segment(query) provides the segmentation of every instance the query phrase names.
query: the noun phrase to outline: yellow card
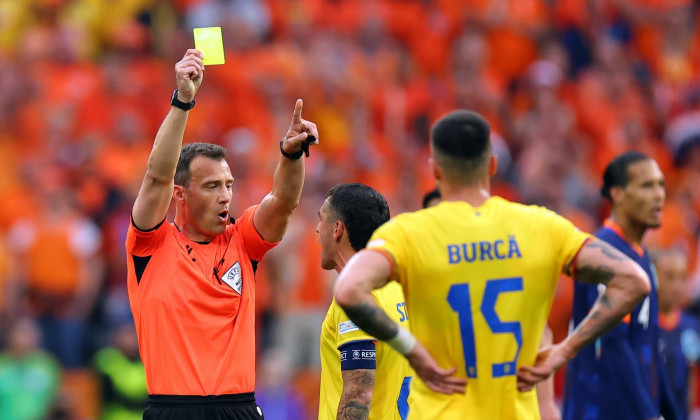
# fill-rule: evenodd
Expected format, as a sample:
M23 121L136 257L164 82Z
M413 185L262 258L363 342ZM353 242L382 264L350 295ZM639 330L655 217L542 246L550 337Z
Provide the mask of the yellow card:
M223 43L221 27L209 27L205 28L193 28L195 48L203 53L203 65L217 65L224 64L225 62Z

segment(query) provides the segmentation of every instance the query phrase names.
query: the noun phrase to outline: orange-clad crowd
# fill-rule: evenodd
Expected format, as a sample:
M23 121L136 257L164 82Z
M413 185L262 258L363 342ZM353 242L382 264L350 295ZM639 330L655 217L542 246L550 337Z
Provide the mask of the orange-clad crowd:
M226 146L234 178L234 217L269 192L281 137L288 124L288 110L296 98L304 98L304 117L317 123L323 142L311 151L301 203L282 243L265 258L258 273L258 390L260 406L278 407L292 419L314 418L318 399L318 339L335 276L320 269L320 248L314 229L326 190L338 182L364 182L386 195L393 215L420 207L422 195L434 187L428 162L428 128L439 116L458 107L476 110L489 119L500 164L493 191L507 198L546 206L575 221L582 229L593 232L609 211L599 193L604 166L617 154L634 148L656 158L668 181L662 228L647 235L647 246L676 247L689 256L688 303L700 295L697 243L700 225L700 2L687 0L0 0L0 317L4 354L29 354L43 347L61 372L49 375L41 408L51 418L121 418L111 408L125 391L137 407L144 392L137 383L116 383L103 350L116 349L134 359L133 325L126 296L125 237L133 201L144 174L147 157L175 85L171 69L186 48L193 48L192 27L222 26L227 64L206 67L206 78L187 126L184 142L205 141ZM572 291L571 279L562 278L550 321L556 341L566 335ZM20 322L35 334L12 334ZM0 401L0 411L14 403Z

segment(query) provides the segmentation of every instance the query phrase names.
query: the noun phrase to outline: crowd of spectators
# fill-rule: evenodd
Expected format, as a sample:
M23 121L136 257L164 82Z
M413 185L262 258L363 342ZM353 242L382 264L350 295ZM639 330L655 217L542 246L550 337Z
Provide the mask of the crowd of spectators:
M265 411L306 420L315 417L318 395L318 337L335 276L322 271L314 226L327 189L338 182L354 181L368 183L387 197L393 214L420 208L422 194L434 188L428 161L428 134L431 123L453 108L470 108L489 118L500 165L493 191L509 199L546 206L572 219L583 229L592 232L608 212L598 192L604 165L619 152L635 148L655 158L667 177L667 199L662 228L648 235L648 245L675 246L690 257L689 300L699 296L698 244L700 201L700 2L691 0L11 0L0 0L0 338L0 410L5 418L133 419L146 393L137 369L129 367L138 360L126 291L125 237L131 206L143 176L152 142L175 85L171 67L192 44L193 27L222 26L227 64L208 67L184 139L225 145L234 178L234 217L269 192L280 139L289 123L289 110L297 96L305 99L304 118L317 122L322 140L308 159L305 191L284 241L265 258L258 273L258 398ZM562 279L550 322L557 342L567 331L571 291L570 279ZM24 405L15 395L37 395Z

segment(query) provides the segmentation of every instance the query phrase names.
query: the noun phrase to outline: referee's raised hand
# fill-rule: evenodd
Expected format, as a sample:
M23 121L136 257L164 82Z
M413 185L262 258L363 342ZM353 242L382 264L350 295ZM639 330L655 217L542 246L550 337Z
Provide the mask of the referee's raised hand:
M176 79L178 91L178 99L182 102L188 103L193 100L202 82L204 73L203 54L199 51L195 49L188 49L182 60L175 65Z
M297 99L295 106L291 123L282 146L284 152L292 154L301 150L302 144L309 136L313 136L316 140L312 144L318 144L319 140L319 136L316 124L312 122L302 119L301 115L303 106L303 99Z

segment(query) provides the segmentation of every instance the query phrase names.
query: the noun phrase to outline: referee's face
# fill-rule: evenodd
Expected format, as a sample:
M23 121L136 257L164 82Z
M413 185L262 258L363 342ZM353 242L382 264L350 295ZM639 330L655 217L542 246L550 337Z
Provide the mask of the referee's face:
M321 267L326 270L331 270L335 269L334 257L336 250L336 241L334 240L335 226L336 224L334 220L331 220L329 213L329 206L328 199L326 199L318 212L319 221L316 227L316 231L318 234L318 239L321 244Z
M232 186L234 179L227 163L224 159L218 160L212 159L202 156L197 156L192 161L190 167L191 177L185 195L185 209L187 221L196 232L209 239L224 232L229 220L229 208L232 197Z

